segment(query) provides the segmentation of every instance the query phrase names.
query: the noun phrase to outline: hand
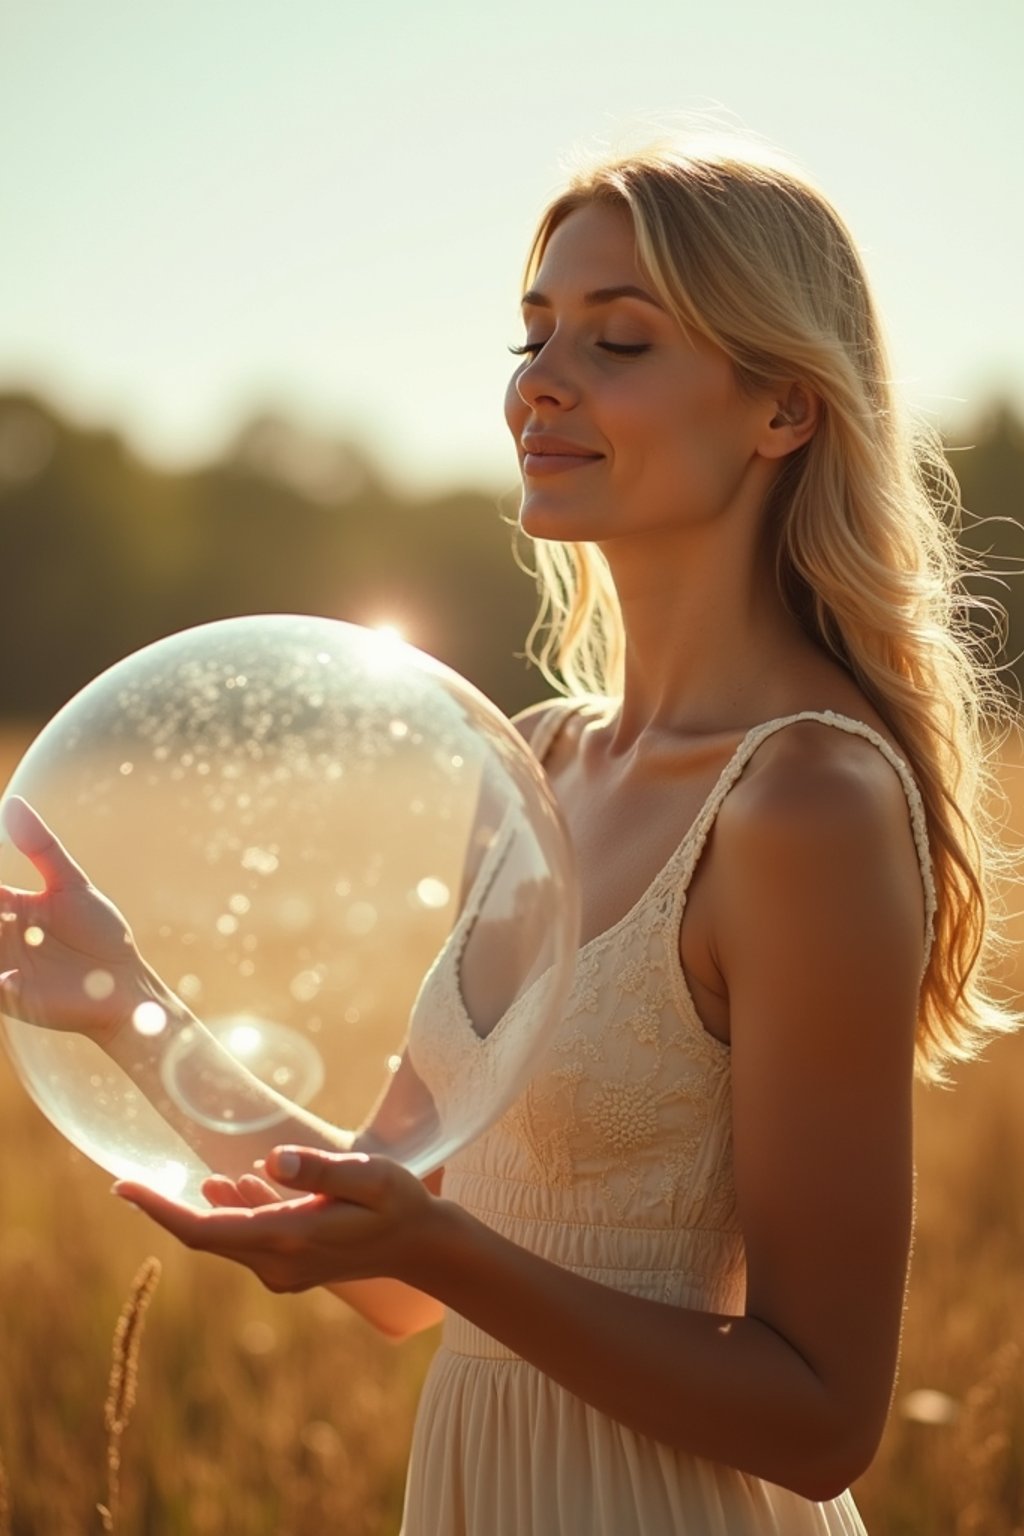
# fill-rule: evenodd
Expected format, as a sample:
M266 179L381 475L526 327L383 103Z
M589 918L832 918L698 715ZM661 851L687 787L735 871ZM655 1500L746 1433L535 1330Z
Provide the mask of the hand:
M217 1254L249 1268L269 1290L282 1294L345 1281L389 1277L426 1289L422 1274L439 1240L445 1203L433 1196L413 1174L389 1158L352 1153L337 1154L296 1147L276 1147L266 1163L268 1174L283 1188L303 1192L285 1200L263 1179L245 1174L237 1180L215 1177L205 1181L204 1192L217 1209L197 1212L141 1185L122 1182L114 1185L114 1192L135 1205L191 1249Z
M40 816L21 797L13 796L6 803L3 821L14 846L26 856L43 878L44 890L38 894L0 885L0 1009L8 1015L51 1028L81 1032L99 1038L114 1031L141 995L138 977L144 968L127 922L110 900L97 890Z

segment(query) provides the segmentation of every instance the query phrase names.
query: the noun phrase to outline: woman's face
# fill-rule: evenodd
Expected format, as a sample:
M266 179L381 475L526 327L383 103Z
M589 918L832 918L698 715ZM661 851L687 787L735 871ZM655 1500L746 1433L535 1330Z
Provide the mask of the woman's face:
M757 448L772 410L739 389L730 359L713 344L684 332L664 308L638 268L632 223L627 211L595 204L576 209L553 232L523 307L527 354L509 383L505 415L516 442L523 481L521 527L533 537L599 542L716 518L750 487L760 501L776 467L761 459Z

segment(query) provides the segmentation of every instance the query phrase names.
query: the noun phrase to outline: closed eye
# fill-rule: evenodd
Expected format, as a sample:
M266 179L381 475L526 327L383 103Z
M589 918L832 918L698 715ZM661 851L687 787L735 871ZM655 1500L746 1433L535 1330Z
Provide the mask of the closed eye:
M602 341L595 344L600 348L615 355L630 356L638 356L650 349L649 344L622 344ZM535 357L546 343L542 342L527 342L520 345L510 345L508 349L513 355Z
M596 344L603 349L614 354L626 356L638 356L650 350L649 344L620 344L608 342L600 342Z

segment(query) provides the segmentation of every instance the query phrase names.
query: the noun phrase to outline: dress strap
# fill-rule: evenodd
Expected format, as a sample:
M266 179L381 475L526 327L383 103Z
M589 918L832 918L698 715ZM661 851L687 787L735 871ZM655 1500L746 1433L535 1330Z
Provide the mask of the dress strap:
M562 697L551 700L549 707L541 717L534 731L530 745L534 755L541 763L545 761L555 742L570 719L589 707L594 708L597 701L587 697Z
M720 776L680 851L684 858L683 889L687 886L722 803L755 752L764 740L789 725L800 721L813 720L858 735L871 742L883 755L899 776L907 799L912 833L919 860L925 900L925 956L923 969L927 968L934 939L936 897L924 806L920 791L906 762L874 728L859 720L826 710L801 712L771 720L753 728L748 732Z

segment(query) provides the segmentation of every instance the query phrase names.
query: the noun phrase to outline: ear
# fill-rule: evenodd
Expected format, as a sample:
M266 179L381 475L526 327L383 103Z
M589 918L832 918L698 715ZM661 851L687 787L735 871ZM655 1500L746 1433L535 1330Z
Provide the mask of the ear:
M783 458L802 446L813 436L821 417L821 402L819 396L806 385L796 382L779 386L775 393L768 397L767 405L770 416L761 434L757 449L762 457L774 460Z

